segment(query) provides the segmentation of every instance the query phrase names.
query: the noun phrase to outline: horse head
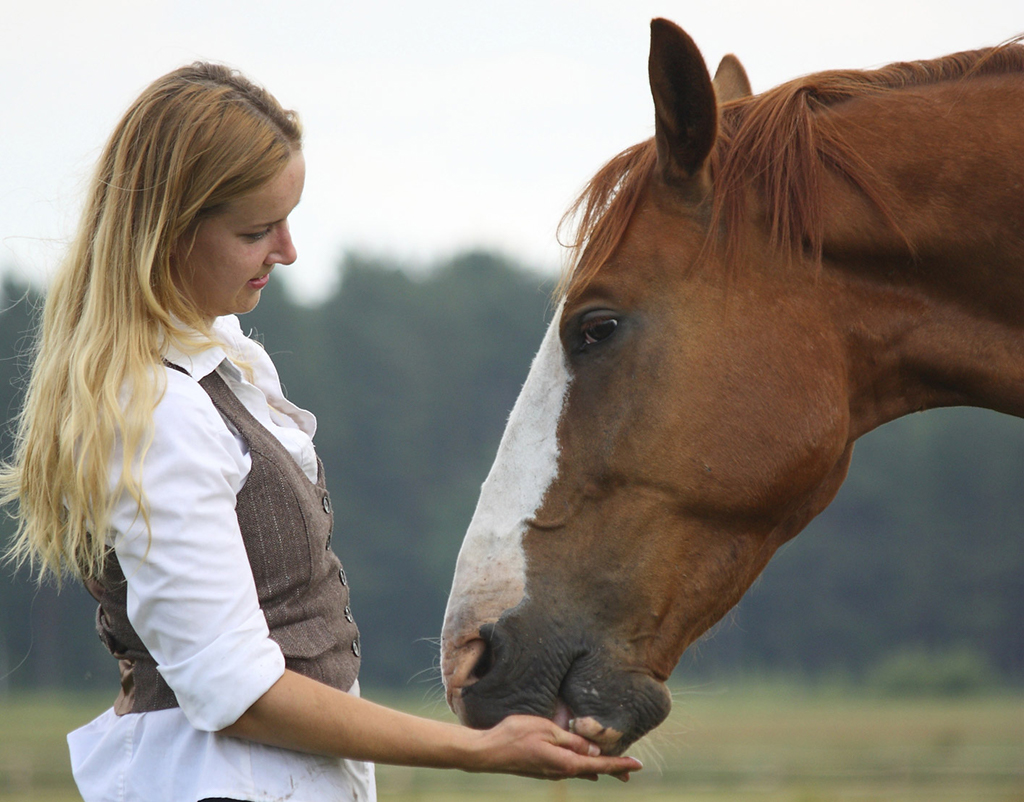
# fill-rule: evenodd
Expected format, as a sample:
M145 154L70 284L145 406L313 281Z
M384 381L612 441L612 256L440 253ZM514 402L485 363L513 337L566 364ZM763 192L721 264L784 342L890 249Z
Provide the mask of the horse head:
M793 248L778 235L800 211L796 201L781 215L770 208L772 179L749 165L730 174L720 119L732 105L748 103L749 85L737 64L724 64L713 82L693 40L671 22L653 21L649 69L655 112L655 137L621 154L596 176L579 211L585 245L515 406L460 552L442 636L442 666L449 704L466 724L486 728L513 712L552 717L616 754L662 721L671 707L665 683L685 649L738 602L779 546L794 536L833 499L847 472L854 438L881 421L914 408L963 401L946 387L944 396L904 391L900 407L884 403L886 356L881 352L851 356L851 331L867 337L868 308L879 299L858 274L822 270L822 238L799 229ZM824 193L835 182L858 185L835 198L850 215L868 205L855 178L827 173L817 183ZM871 207L863 214L904 254L908 243L886 225L886 215ZM904 286L899 300L908 320L927 306ZM722 177L755 172L760 182L722 187ZM835 227L837 242L856 245L843 217ZM853 368L874 360L877 370L854 381ZM727 192L747 223L740 226L721 196Z

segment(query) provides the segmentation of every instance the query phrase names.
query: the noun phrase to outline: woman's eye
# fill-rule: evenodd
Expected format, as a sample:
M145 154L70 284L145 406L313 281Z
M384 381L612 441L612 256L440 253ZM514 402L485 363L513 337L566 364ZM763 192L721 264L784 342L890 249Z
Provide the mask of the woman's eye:
M257 242L267 236L270 232L270 226L268 228L255 232L244 234L244 238L250 242Z
M618 324L618 320L614 318L603 318L584 322L581 326L584 347L596 344L608 338L615 330Z

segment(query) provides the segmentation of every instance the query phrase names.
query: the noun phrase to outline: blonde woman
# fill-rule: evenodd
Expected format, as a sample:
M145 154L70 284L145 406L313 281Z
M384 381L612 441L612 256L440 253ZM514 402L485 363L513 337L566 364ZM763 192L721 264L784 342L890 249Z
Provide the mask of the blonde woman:
M10 555L44 574L70 571L99 599L97 629L121 668L121 692L112 708L68 737L74 773L84 800L367 800L375 798L372 762L503 772L554 778L612 773L623 779L641 766L631 758L601 757L593 744L540 718L518 716L486 732L415 718L358 698L359 636L349 602L347 575L330 548L332 510L312 441L316 419L284 398L274 365L261 347L243 336L236 315L253 310L275 266L296 260L287 220L302 194L305 170L298 119L263 89L220 65L193 64L157 80L129 107L102 154L76 237L50 288L12 462L0 468L0 502L15 502L20 527Z

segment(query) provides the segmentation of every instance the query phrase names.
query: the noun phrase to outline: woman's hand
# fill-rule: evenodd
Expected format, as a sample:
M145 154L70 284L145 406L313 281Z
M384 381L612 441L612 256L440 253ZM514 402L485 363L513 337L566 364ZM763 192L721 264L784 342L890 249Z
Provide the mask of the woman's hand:
M564 730L549 720L533 716L513 715L489 730L473 730L463 726L409 715L339 691L288 670L285 674L232 725L222 730L223 734L305 752L400 765L462 769L467 771L507 773L539 778L560 779L577 776L595 780L599 774L611 774L624 781L643 766L633 758L601 756L598 746L582 737Z
M515 715L507 718L491 729L479 732L479 767L472 767L467 770L509 773L543 779L562 779L573 777L597 780L599 774L611 774L624 782L628 781L630 772L641 770L642 764L634 758L601 756L600 750L594 743L561 728L549 720L533 716Z

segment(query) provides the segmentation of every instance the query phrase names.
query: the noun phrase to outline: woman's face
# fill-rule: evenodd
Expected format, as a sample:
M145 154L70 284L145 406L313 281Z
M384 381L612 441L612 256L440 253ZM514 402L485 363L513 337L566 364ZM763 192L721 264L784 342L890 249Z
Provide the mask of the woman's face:
M301 152L295 152L281 172L266 184L229 205L222 211L200 222L192 247L179 274L184 291L208 321L218 316L249 312L257 305L262 288L268 283L270 272L276 264L291 264L297 257L286 219L300 199L304 184L305 164Z

